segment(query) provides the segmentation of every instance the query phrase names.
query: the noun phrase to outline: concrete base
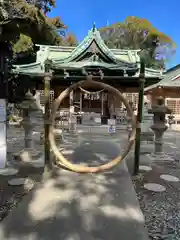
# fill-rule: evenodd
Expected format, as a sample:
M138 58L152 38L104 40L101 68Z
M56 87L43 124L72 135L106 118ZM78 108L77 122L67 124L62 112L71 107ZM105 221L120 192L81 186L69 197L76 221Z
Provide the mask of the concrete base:
M19 152L14 154L13 155L14 159L17 161L26 163L30 163L35 160L39 158L41 154L41 152L39 151L34 150L36 149L24 149Z
M176 160L174 159L168 155L166 154L147 154L147 155L152 161L153 162L172 162Z

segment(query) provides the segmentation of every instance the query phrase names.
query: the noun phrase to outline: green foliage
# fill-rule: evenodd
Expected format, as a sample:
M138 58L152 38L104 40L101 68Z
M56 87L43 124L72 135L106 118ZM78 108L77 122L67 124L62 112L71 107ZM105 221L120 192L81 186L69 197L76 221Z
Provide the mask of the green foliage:
M0 24L2 28L2 32L0 32L0 49L1 55L5 54L6 57L8 53L10 53L9 58L11 54L9 50L9 43L10 43L14 53L15 58L7 64L5 58L1 58L5 61L1 61L1 68L4 69L9 68L8 75L9 76L4 77L4 73L1 73L0 79L2 84L1 91L4 91L6 79L8 78L8 101L14 103L21 102L24 98L25 94L29 88L35 87L35 82L33 83L31 78L26 77L25 79L19 76L16 79L16 76L12 75L10 70L12 66L10 65L15 61L22 64L29 63L30 59L35 59L35 44L46 44L51 45L66 44L74 44L73 38L62 37L58 34L57 29L58 28L66 30L68 28L64 24L59 17L52 18L48 18L45 13L49 12L55 5L54 0L8 0L4 1L0 1Z
M56 30L58 28L66 30L67 28L59 17L51 18L47 18L46 13L50 11L55 5L55 0L10 0L6 1L0 2L0 20L1 26L3 22L3 34L4 40L1 35L1 41L10 40L12 44L13 50L15 54L19 53L23 53L27 52L29 55L29 51L34 51L34 44L57 45L63 44L73 46L76 42L75 37L71 34L66 37L60 36Z
M171 38L154 27L148 20L136 17L127 17L124 22L119 22L106 27L100 28L101 35L105 42L109 48L134 49L139 49L143 50L142 53L142 57L144 58L147 67L151 67L160 68L164 67L164 63L169 59L174 52L176 48L175 44Z
M55 0L36 0L35 5L36 7L42 10L45 14L49 12L50 12L52 7L55 7ZM35 2L30 0L27 2L33 2L33 3Z
M62 42L62 45L69 46L77 46L78 42L77 39L74 34L70 32L70 33L67 34L67 35Z
M33 43L31 37L28 36L23 34L20 34L20 38L19 39L13 46L13 51L16 53L24 52L29 51L33 51L34 44Z

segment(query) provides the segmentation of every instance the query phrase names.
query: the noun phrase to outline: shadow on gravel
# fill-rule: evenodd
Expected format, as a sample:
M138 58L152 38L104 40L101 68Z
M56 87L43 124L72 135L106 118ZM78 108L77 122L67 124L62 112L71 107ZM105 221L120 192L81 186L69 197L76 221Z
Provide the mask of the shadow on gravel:
M147 240L147 235L144 228L144 219L139 207L129 174L126 167L125 163L122 163L112 171L101 174L80 174L71 172L64 170L54 169L51 177L47 180L37 185L9 215L1 222L0 229L0 239L3 240L58 240L108 240L112 239L115 240L120 238L130 240ZM79 158L86 159L84 155L86 150L88 157L90 154L85 146L81 146L74 155L77 163ZM113 154L118 153L119 150L116 146L116 150L108 144L108 152ZM102 146L96 146L99 150Z
M83 144L76 148L73 153L72 155L72 159L73 163L79 163L79 162L91 165L97 165L102 164L111 160L118 156L120 154L120 150L119 149L115 144L110 143L98 142L94 142L96 143L87 144Z

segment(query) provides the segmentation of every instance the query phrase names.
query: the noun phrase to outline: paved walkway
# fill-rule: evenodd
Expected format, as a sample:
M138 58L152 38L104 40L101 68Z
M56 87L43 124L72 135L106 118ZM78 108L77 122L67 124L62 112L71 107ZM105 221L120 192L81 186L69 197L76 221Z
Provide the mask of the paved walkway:
M78 174L62 170L58 171L52 178L40 184L27 196L23 200L15 210L14 208L7 218L0 224L0 239L3 240L113 240L119 239L132 240L147 240L147 233L144 227L144 219L138 203L134 189L127 168L125 164L122 164L112 171L102 174ZM94 154L92 150L95 149L91 144L88 151L88 145L76 148L74 154L76 159L85 159L88 155L88 160L97 158L100 161L104 161L101 155L100 160L98 154ZM104 154L108 153L110 158L117 154L119 150L115 144L104 143L99 149L103 149Z

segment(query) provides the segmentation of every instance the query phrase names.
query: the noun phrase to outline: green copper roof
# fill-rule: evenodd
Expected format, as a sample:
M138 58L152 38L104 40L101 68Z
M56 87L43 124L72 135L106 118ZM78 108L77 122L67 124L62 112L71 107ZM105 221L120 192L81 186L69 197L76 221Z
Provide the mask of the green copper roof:
M75 68L73 69L78 69L86 67L99 67L111 69L111 70L120 69L126 70L127 69L132 69L134 68L130 68L126 65L118 64L109 64L104 62L94 61L81 61L77 62L73 61L74 62L63 63L59 64L56 62L54 62L53 67L53 69L66 69L71 68L69 69Z
M155 88L162 87L167 87L171 88L180 87L180 66L176 67L178 68L173 68L172 70L168 70L164 75L163 79L156 84L153 85L146 88L145 91L147 91L151 90Z
M139 61L140 61L138 53L141 50L108 49L101 37L99 32L94 25L92 29L88 33L84 40L76 47L62 46L54 46L38 45L40 49L37 53L36 62L31 64L23 65L14 65L14 72L18 74L33 75L40 76L44 74L44 63L47 58L51 59L53 63L53 68L56 69L80 68L85 67L98 67L107 68L113 70L120 69L124 70L129 69L139 69ZM162 77L162 72L157 70L151 69L146 68L145 73L146 77ZM96 54L95 50L99 50L98 54ZM136 77L140 74L137 72L135 76ZM84 54L88 52L88 57Z
M114 55L107 47L104 43L104 42L101 37L99 32L94 26L88 33L87 37L85 37L85 38L72 52L70 56L66 59L65 58L65 62L69 62L74 60L79 56L91 45L93 41L95 41L101 49L114 63L118 62L118 61Z
M123 62L129 65L134 64L133 62L125 60L126 59L121 60L115 56L115 55L105 44L103 40L100 35L99 31L97 30L95 26L93 26L93 27L88 33L88 34L80 44L75 48L74 48L68 56L60 59L56 59L56 62L61 63L61 62L65 63L75 61L78 57L82 55L84 51L88 49L94 41L101 50L114 64L118 63Z
M14 66L15 68L13 70L14 73L17 74L22 74L32 76L44 76L44 69L41 64L40 62L35 62L37 63L33 63L24 65L18 65Z

